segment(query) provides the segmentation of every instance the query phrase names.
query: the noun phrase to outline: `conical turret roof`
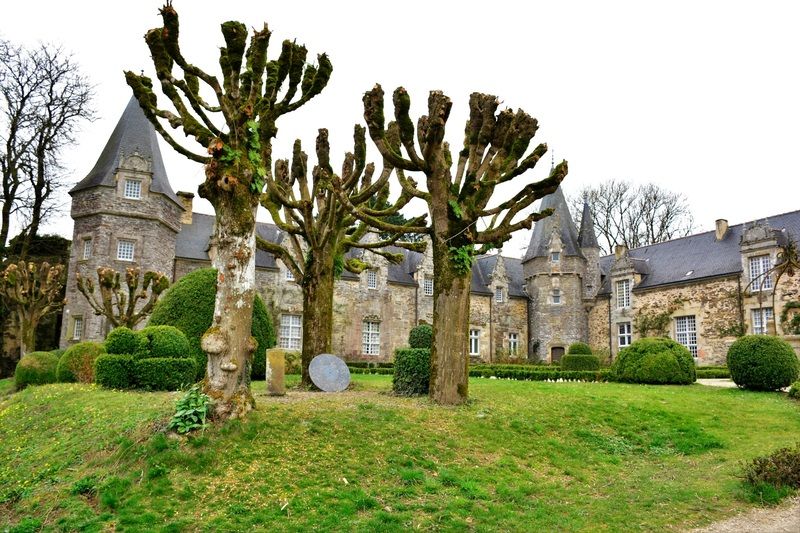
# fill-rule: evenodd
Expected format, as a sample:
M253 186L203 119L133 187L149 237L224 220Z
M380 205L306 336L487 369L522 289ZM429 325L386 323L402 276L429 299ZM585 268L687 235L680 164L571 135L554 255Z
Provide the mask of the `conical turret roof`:
M543 198L539 210L553 209L553 214L536 222L533 229L530 242L523 261L538 257L546 257L549 253L549 247L553 233L556 228L562 243L562 254L566 256L582 256L578 242L578 232L570 213L562 190L560 186L555 192Z
M150 192L162 194L172 200L177 204L181 205L170 185L158 144L156 130L146 117L141 109L137 100L132 96L95 165L86 177L73 187L70 194L93 187L100 186L116 187L114 178L122 157L137 153L151 162L152 180L150 187Z
M581 248L599 248L597 241L591 210L588 201L588 199L584 198L584 202L581 220L581 225L578 238L578 243Z

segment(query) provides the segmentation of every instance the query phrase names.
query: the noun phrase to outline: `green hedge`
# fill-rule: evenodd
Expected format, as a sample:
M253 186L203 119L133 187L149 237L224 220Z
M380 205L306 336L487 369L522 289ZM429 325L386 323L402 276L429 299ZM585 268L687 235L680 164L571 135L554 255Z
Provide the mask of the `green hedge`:
M207 364L207 357L200 347L200 339L212 323L216 290L216 270L212 268L194 270L180 279L165 292L157 303L147 325L172 325L183 331L189 342L191 356L195 359L197 370L196 380L203 379ZM274 346L276 339L273 325L263 301L257 295L254 300L252 333L258 344L254 357L251 373L252 379L265 379L265 350Z
M432 327L427 324L421 324L411 329L408 340L410 348L431 349L432 346L433 334Z
M536 370L527 369L479 368L471 368L469 373L470 377L480 377L489 378L493 377L507 379L529 381L609 381L611 374L609 370L587 371Z
M55 383L57 379L56 373L59 360L58 355L51 352L31 352L20 359L16 366L14 377L16 390L20 390L29 385L38 385L51 383Z
M362 374L385 375L393 375L395 371L391 368L365 367L355 367L348 365L351 374Z
M144 327L138 334L140 338L138 349L134 356L138 359L157 358L184 358L190 356L191 348L185 334L179 329L173 326L165 325Z
M420 348L402 348L395 351L392 387L395 394L406 395L427 394L429 390L429 385L431 373L431 356L430 349Z
M589 345L585 343L581 342L577 342L570 345L567 352L568 355L592 355L593 353Z
M662 384L690 384L696 381L696 370L692 356L686 347L671 339L659 337L639 339L620 351L612 367L613 376L616 381L635 383Z
M559 365L532 365L510 364L478 364L469 366L473 369L481 370L485 369L492 370L498 369L505 370L524 370L532 372L549 372L562 370Z
M753 390L771 391L780 389L788 386L797 379L800 372L800 363L791 345L779 338L766 335L747 335L738 339L730 346L727 356L727 363L733 381L740 387Z
M577 353L579 354L568 354L562 357L561 362L561 369L565 371L576 371L587 370L591 371L600 369L600 361L598 357L594 355Z
M395 366L393 362L384 362L362 361L346 362L349 367L354 368L370 368L391 369Z
M799 399L800 399L800 381L795 381L791 386L788 392L788 396L792 398Z
M727 368L723 368L715 369L706 368L702 369L698 368L696 371L696 375L697 379L725 379L730 378L730 373Z
M140 351L143 339L140 334L126 327L117 327L109 332L104 342L106 353L118 355L133 355Z
M196 374L196 363L194 359L188 358L149 358L134 361L134 373L137 386L146 390L164 390L171 391L180 389L182 386L189 385L195 382Z
M105 353L105 349L102 343L88 341L84 341L76 344L68 348L61 357L58 363L56 376L59 382L73 382L90 383L94 381L94 362L98 356Z
M95 382L103 387L115 389L124 389L132 387L134 384L133 373L134 375L134 357L131 355L117 355L108 354L99 356L95 361Z

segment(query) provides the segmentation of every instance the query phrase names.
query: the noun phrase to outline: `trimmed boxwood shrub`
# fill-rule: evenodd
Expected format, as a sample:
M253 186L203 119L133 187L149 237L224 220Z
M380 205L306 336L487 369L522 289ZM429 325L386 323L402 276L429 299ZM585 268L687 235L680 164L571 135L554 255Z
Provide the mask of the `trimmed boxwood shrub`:
M111 330L104 341L106 353L121 355L123 354L130 355L136 354L140 349L143 339L139 333L134 331L129 328L122 326Z
M577 353L579 354L568 354L562 357L561 362L561 369L565 371L600 370L600 360L596 355Z
M708 368L703 369L699 367L696 371L696 375L697 379L726 379L730 378L730 373L727 368L714 369Z
M170 391L177 390L182 386L194 383L196 376L196 364L193 358L148 358L134 361L134 373L137 386L147 390L165 390Z
M140 340L137 352L135 354L137 359L154 358L182 358L189 357L191 348L185 334L179 329L173 326L163 325L157 326L149 326L144 328L138 333Z
M789 397L797 399L800 399L800 381L795 381L791 386L788 392Z
M567 354L574 355L592 355L593 352L588 344L581 342L577 342L572 344L568 348Z
M64 353L59 360L57 368L57 380L60 382L73 382L90 383L94 381L94 363L97 357L105 353L105 349L103 344L90 341L85 341L76 344L68 348Z
M570 381L603 382L611 380L611 372L608 370L586 371L566 371L545 367L540 369L535 367L523 367L516 365L510 368L499 368L494 365L486 365L479 367L471 367L469 373L470 377L496 378L526 381L559 381L557 380Z
M190 348L189 354L195 359L197 371L196 380L203 379L207 364L207 356L200 347L200 339L212 323L216 290L216 270L212 268L196 270L184 276L169 288L158 301L148 322L148 326L161 325L169 325L177 327L186 335ZM273 325L263 301L256 294L253 310L253 325L251 332L258 344L255 353L251 374L252 379L264 379L265 369L265 349L275 346L276 339Z
M430 349L420 348L403 348L395 350L393 380L392 387L396 394L405 395L428 394L429 386L431 371L431 356Z
M612 372L614 379L621 382L659 384L690 384L696 381L696 371L694 362L691 354L686 347L671 339L658 337L660 338L646 338L640 339L620 351L612 367Z
M385 375L393 375L395 371L391 368L369 367L352 367L348 365L348 368L351 374L362 374Z
M740 387L746 389L768 391L777 390L788 386L797 378L800 371L797 355L788 343L776 337L765 335L747 335L736 340L730 347L727 354L727 363L732 380Z
M423 348L430 349L432 346L433 335L432 326L425 324L421 324L411 329L409 336L409 346L412 348Z
M104 387L116 389L124 389L133 386L134 359L132 355L115 355L108 354L100 355L95 361L95 382Z
M57 379L56 373L59 360L58 356L51 352L31 352L20 359L16 366L14 377L16 390L20 390L29 385L38 385L42 384L55 383Z

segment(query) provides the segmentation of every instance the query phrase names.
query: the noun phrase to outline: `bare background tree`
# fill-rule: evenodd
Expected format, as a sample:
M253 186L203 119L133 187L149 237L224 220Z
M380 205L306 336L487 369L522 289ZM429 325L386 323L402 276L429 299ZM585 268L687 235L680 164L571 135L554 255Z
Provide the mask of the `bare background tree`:
M626 181L612 179L594 186L585 187L576 195L568 200L574 221L579 222L581 216L584 199L588 200L592 213L599 244L604 254L612 253L615 246L620 244L633 248L649 245L689 235L694 230L694 220L686 198L683 194L671 192L652 183L636 186Z
M58 161L63 149L72 143L82 120L94 120L94 112L91 107L92 87L80 71L72 56L59 47L44 43L31 51L0 39L0 159L0 170L2 174L2 207L0 221L0 252L4 256L13 216L22 226L23 241L20 257L25 258L29 252L31 240L37 236L41 224L61 208L57 199L57 193L65 184L63 168Z

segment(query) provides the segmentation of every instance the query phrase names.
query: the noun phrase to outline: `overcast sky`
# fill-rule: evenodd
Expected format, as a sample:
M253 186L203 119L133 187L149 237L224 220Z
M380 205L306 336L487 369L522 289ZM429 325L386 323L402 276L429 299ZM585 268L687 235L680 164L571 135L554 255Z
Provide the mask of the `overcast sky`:
M320 126L331 130L334 162L351 147L353 123L362 122L361 95L378 81L388 93L401 84L412 94L412 116L424 113L428 90L442 89L455 102L447 133L452 146L461 143L469 93L479 91L498 95L505 106L523 109L538 119L541 127L535 140L548 143L557 160L568 159L570 171L564 183L566 193L612 178L655 183L688 196L699 230L711 229L716 218L726 218L733 224L800 209L800 70L798 66L800 3L789 1L612 1L444 2L408 0L402 2L220 1L174 0L180 16L184 55L191 61L217 74L217 48L222 44L219 23L237 19L254 28L269 23L275 56L283 39L294 38L308 47L310 58L327 51L335 68L327 90L302 109L281 119L274 155L286 158L296 136L310 149ZM159 1L143 0L132 2L90 1L73 2L32 0L3 5L0 36L28 46L41 41L59 44L71 52L96 88L95 105L101 119L84 126L75 147L64 155L74 183L83 178L94 164L131 94L122 74L124 69L153 71L143 36L147 29L160 26ZM173 189L195 191L202 180L202 169L161 145ZM68 212L45 228L72 238ZM529 235L518 235L502 253L518 256ZM196 199L195 210L212 213L211 206ZM539 172L519 183L542 176L549 162Z

